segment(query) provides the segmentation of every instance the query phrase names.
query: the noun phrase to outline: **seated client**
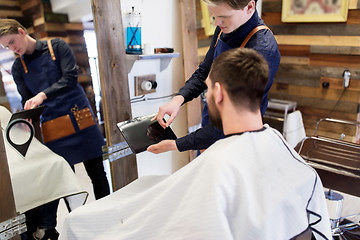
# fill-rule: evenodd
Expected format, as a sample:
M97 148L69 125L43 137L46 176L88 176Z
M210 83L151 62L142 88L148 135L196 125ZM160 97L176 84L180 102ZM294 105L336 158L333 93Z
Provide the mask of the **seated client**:
M307 235L308 239L332 239L322 183L316 172L289 146L280 133L267 125L263 125L260 109L260 104L268 75L268 64L255 50L239 48L224 52L214 61L206 83L208 88L207 99L211 121L216 126L223 129L226 138L217 141L197 158L170 176L164 177L143 177L105 198L76 209L66 219L59 239L218 239L272 239L276 240L295 239Z

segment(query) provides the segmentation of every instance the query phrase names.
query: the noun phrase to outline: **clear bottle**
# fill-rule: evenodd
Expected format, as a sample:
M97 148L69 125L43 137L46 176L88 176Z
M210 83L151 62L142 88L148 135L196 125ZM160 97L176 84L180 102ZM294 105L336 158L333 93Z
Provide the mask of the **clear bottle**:
M126 44L126 53L131 54L142 54L141 41L141 15L139 12L135 12L134 7L132 7L132 11L127 15L127 19L126 36L127 39Z

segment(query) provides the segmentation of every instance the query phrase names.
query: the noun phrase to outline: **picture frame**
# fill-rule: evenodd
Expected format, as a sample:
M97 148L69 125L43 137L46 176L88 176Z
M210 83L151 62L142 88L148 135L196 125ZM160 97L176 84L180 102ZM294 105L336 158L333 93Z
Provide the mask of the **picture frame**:
M208 9L207 4L200 0L202 17L201 23L203 28L204 28L205 34L207 36L209 36L213 35L216 27L215 22L215 18L211 16L210 15Z
M349 0L282 0L282 14L281 18L282 22L347 22Z

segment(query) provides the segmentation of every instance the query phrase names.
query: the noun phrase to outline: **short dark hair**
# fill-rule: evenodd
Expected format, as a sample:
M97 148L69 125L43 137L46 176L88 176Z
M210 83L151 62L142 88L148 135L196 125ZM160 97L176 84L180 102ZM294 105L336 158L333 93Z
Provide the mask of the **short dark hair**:
M1 37L8 34L19 34L18 29L21 28L27 33L27 32L26 28L17 21L13 19L0 19L0 37Z
M235 48L224 52L217 57L212 64L209 76L212 85L218 82L222 85L228 94L231 101L238 106L243 106L254 112L255 111L260 108L261 101L263 96L268 77L269 68L267 62L259 53L252 49L246 48Z
M223 3L227 3L230 7L237 10L242 9L252 0L203 0L205 3L214 5L218 5ZM257 1L258 0L255 0L255 4Z

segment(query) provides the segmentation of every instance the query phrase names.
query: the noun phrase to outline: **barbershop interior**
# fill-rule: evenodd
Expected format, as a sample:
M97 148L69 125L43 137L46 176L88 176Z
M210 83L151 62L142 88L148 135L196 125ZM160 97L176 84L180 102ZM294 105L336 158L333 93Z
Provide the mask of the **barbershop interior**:
M0 240L149 239L360 239L360 0L106 0L0 0L0 137ZM232 67L231 61L216 61L217 57L228 60L226 53L241 53L248 48L268 64L264 95L257 99L257 116L265 127L234 132L227 131L231 118L233 127L239 124L233 115L242 117L238 112L226 115L225 106L231 106L230 85L215 71ZM248 64L255 72L240 73L250 79L258 78L260 70ZM222 130L213 126L215 114L219 117ZM262 135L271 130L272 142ZM210 124L216 133L204 133ZM235 139L241 144L233 148Z

